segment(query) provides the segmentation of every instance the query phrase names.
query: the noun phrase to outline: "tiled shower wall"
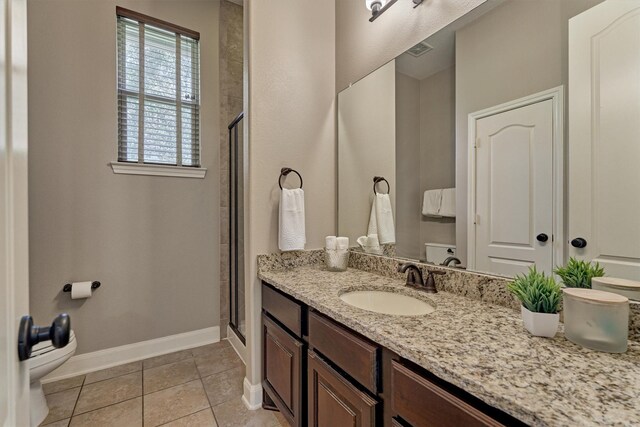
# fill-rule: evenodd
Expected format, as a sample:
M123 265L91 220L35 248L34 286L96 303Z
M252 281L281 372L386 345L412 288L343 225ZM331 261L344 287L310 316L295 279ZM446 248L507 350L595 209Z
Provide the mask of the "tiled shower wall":
M221 112L220 121L220 240L220 329L221 337L226 337L227 327L230 318L229 305L229 160L228 124L243 110L243 7L228 0L221 0L219 34L219 60ZM240 294L239 298L240 306L239 311L243 313L244 294ZM242 213L242 205L238 210Z

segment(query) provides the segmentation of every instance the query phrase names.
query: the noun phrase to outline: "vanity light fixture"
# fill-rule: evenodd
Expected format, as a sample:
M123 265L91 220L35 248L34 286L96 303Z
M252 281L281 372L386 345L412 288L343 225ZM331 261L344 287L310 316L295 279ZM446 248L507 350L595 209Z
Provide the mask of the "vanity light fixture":
M372 22L385 11L394 4L398 0L365 0L365 4L367 9L371 11L371 17L368 21ZM420 4L425 0L411 0L414 4L414 8Z

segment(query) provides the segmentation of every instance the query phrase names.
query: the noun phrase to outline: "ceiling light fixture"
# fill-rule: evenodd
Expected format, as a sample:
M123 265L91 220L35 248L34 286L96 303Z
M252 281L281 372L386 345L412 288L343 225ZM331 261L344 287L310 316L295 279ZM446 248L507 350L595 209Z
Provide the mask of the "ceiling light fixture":
M371 11L371 16L369 20L371 23L379 16L395 3L398 0L365 0L365 4L367 9ZM414 4L414 8L420 4L425 0L411 0Z

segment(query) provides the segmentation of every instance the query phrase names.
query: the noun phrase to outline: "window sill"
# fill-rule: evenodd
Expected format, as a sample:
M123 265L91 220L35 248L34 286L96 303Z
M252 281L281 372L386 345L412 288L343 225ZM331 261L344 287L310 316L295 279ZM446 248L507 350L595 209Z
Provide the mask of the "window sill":
M207 168L196 168L173 166L143 164L120 162L111 162L110 164L114 173L119 174L158 176L175 177L186 178L195 178L202 179L206 176Z

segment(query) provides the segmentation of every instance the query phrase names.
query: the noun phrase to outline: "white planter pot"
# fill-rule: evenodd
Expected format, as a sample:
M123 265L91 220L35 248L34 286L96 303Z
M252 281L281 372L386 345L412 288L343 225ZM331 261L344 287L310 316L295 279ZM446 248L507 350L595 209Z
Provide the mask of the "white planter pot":
M550 338L555 336L557 332L559 323L559 313L552 314L531 312L523 306L520 307L525 329L535 336L546 337Z

